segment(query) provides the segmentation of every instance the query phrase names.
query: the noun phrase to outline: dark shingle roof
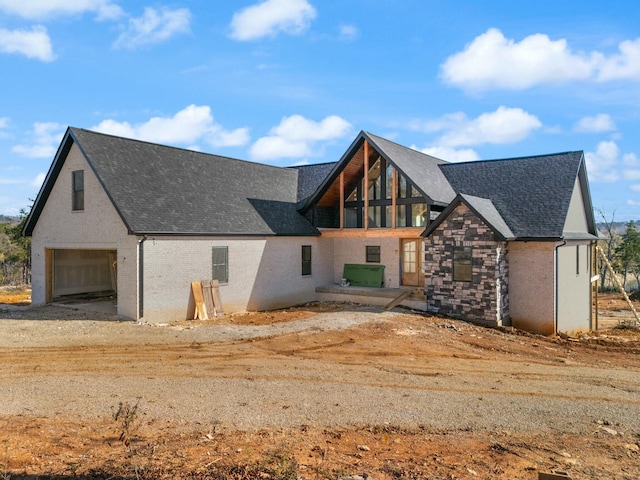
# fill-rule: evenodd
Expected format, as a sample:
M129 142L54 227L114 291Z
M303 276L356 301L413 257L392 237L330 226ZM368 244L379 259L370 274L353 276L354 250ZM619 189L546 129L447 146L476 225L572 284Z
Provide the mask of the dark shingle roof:
M444 164L439 167L456 192L491 200L497 211L517 238L563 238L563 232L571 197L583 158L583 153L578 151L540 156L459 163Z
M487 225L493 230L498 237L504 240L513 240L515 236L493 204L491 200L463 194L458 194L455 198L439 216L434 221L430 223L422 234L422 236L427 237L437 229L439 225L443 222L458 205L464 203Z
M323 181L328 176L335 166L337 162L304 165L289 167L298 171L298 183L297 200L301 201L313 194Z
M139 233L203 235L316 235L320 233L296 211L298 171L292 169L275 167L208 154L97 133L82 129L69 128L69 137L77 143L131 233Z
M366 135L370 142L379 152L392 162L435 204L446 205L454 199L456 194L438 166L448 163L442 160L390 141L367 132Z

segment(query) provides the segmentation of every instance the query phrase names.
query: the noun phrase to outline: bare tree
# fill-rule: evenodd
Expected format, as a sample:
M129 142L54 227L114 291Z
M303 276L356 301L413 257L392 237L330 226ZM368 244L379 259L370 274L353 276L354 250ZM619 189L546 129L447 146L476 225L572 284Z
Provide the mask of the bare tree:
M598 209L597 212L602 221L601 222L600 232L606 237L598 241L608 261L612 262L614 258L616 248L620 242L620 235L615 230L615 211L611 214L611 218L609 221L602 210ZM606 264L601 264L601 276L600 291L604 291L606 287L606 281L609 268Z

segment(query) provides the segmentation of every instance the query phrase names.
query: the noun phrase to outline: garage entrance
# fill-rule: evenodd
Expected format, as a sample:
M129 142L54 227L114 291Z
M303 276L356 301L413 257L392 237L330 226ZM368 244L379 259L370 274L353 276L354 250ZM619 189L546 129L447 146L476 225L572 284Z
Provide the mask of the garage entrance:
M86 295L95 297L104 296L115 296L117 292L117 250L111 250L48 249L46 253L47 276L47 303L65 297Z

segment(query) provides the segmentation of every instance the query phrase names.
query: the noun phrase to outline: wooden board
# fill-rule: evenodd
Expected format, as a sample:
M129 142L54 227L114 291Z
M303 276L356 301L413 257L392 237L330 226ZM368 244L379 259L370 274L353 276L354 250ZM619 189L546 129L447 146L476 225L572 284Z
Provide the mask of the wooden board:
M201 283L203 296L206 309L208 315L216 315L216 309L212 292L212 280L202 280Z
M191 290L195 304L195 310L194 319L204 320L208 320L207 312L202 292L202 287L200 282L192 282L191 286L192 286Z
M412 293L412 291L408 290L401 293L401 294L396 297L384 307L385 310L389 310L394 307L400 304L405 298L409 297Z
M220 294L219 287L219 280L211 280L211 286L212 294L215 311L216 316L224 316L224 311Z

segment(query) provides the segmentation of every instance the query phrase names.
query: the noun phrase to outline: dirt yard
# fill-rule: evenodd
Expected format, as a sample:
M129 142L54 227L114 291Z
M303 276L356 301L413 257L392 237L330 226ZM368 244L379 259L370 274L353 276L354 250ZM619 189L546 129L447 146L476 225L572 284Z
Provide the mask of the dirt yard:
M220 320L156 326L117 321L107 316L70 308L0 305L0 479L138 478L338 479L537 479L539 472L563 471L572 479L640 479L640 332L632 329L608 329L574 338L548 338L515 331L490 329L399 309L391 311L347 304L313 304L281 311L228 316ZM603 321L620 313L617 297L601 299Z

